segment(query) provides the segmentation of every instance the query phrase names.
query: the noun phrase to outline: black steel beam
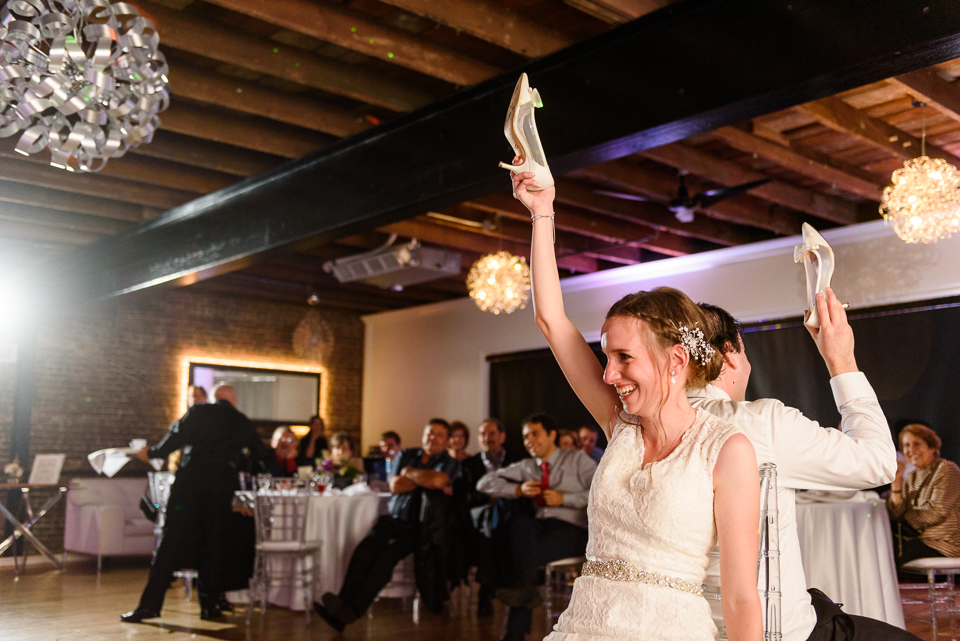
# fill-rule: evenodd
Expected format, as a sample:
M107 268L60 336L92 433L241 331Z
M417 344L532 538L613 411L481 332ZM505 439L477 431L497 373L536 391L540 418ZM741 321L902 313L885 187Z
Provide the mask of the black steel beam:
M692 0L671 6L523 67L547 103L536 115L545 150L556 174L646 149L960 56L960 4L953 0L790 0ZM513 155L500 131L518 69L274 170L175 209L128 234L102 241L53 266L45 277L85 296L113 296L174 280L187 283L243 267L265 253L335 239L504 189L508 178L496 163Z

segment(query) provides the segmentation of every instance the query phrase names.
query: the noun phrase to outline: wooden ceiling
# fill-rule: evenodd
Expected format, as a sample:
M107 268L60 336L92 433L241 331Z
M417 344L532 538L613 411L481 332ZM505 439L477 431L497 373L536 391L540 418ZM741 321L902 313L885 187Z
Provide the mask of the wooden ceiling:
M0 254L21 264L58 257L72 248L122 234L174 208L446 98L461 90L593 37L671 3L666 0L158 0L133 3L158 26L162 48L170 64L172 100L154 140L109 163L99 174L76 175L49 167L44 152L28 158L14 153L15 139L0 140ZM954 60L607 162L577 169L557 178L557 261L565 273L583 273L796 234L804 221L822 229L877 219L880 195L892 171L920 152L922 129L926 130L926 154L957 163L960 152L960 60ZM527 255L530 216L510 195L505 171L502 190L447 208L314 245L303 243L263 255L228 274L182 280L198 291L303 303L312 292L326 308L372 312L465 296L465 274L478 256L501 248ZM340 284L322 268L325 262L380 246L392 234L461 253L461 275L392 291L361 284ZM666 205L678 194L681 173L691 193L770 178L767 184L699 210L693 222L680 223ZM597 193L611 190L636 196L634 201ZM540 130L546 149L550 153L550 131ZM503 160L509 160L509 147L503 139Z

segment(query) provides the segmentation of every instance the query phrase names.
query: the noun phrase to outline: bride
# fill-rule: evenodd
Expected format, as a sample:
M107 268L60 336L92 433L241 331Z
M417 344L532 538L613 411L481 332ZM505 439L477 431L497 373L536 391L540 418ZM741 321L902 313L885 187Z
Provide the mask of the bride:
M684 294L668 287L629 295L612 306L603 325L601 343L608 364L603 368L576 327L565 315L553 244L553 186L542 190L532 171L513 174L514 194L531 212L533 221L532 264L536 320L573 390L610 439L592 484L589 502L589 541L582 575L575 581L571 602L547 641L585 641L589 639L706 640L719 636L702 591L709 551L719 539L723 593L722 606L729 641L759 641L762 637L761 611L756 582L759 511L759 481L753 447L739 429L687 404L686 386L701 386L720 369L721 358L703 338L703 319L696 305Z

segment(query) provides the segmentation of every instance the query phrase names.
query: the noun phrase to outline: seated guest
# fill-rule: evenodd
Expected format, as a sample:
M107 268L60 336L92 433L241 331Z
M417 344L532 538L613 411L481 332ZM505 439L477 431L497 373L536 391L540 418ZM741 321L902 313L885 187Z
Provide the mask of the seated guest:
M449 425L442 419L432 419L424 429L421 448L411 448L401 451L397 465L397 473L390 478L391 497L388 508L390 514L380 517L369 534L358 546L351 558L340 594L324 593L321 603L314 603L314 610L339 633L363 614L390 579L397 563L416 550L425 562L416 563L418 575L417 585L426 604L434 611L438 610L434 594L424 593L429 587L423 574L432 572L432 579L445 583L446 574L429 565L434 553L432 542L437 540L437 523L444 520L447 501L452 493L452 482L458 478L460 465L447 454Z
M201 386L191 385L188 390L188 407L191 407L196 404L208 403L208 396L205 388Z
M905 474L906 463L898 461L896 477L892 483L887 505L889 512L895 520L895 555L898 568L911 560L926 557L960 557L960 468L953 462L940 458L941 439L933 430L921 424L911 424L904 427L899 435L901 448L907 460L917 468Z
M282 426L275 429L272 435L270 444L275 454L275 463L274 476L297 476L297 469L298 439L291 429L287 426Z
M563 558L584 555L588 537L586 512L589 490L597 464L581 450L562 450L556 447L557 428L556 421L546 414L535 414L524 421L522 433L525 447L532 458L527 458L485 476L477 484L477 490L496 498L532 501L535 507L532 514L521 509L511 509L509 517L501 526L507 547L500 555L500 577L509 577L505 587L497 590L496 597L510 607L505 640L522 640L531 629L532 609L540 605L537 574L539 566Z
M558 439L557 444L560 449L581 449L582 447L578 434L571 430L561 429L558 434Z
M330 458L336 461L345 462L349 462L350 466L358 470L362 473L364 470L364 464L363 459L354 455L355 450L353 438L346 432L341 431L334 434L330 440Z
M599 464L601 458L604 450L596 446L598 435L598 428L593 425L584 425L579 429L578 433L581 444L582 451L590 457L595 463Z
M504 448L506 433L502 422L494 418L487 418L479 425L478 440L481 452L461 461L461 481L464 488L465 506L468 511L467 521L468 533L460 539L466 567L475 565L477 569L477 580L480 585L478 598L477 617L492 616L492 598L495 579L493 550L490 540L494 507L493 500L489 495L476 490L477 482L484 476L514 462L517 457L510 455Z
M461 461L471 456L466 452L466 448L469 441L469 430L466 424L461 421L453 421L451 424L448 452L455 460Z
M314 466L316 458L321 458L322 452L328 449L328 442L325 433L325 424L323 420L320 416L312 416L309 422L310 431L300 442L298 448L298 465L305 465Z
M370 477L371 481L387 482L400 451L401 440L400 435L393 431L386 431L382 433L378 446L378 451L379 457L374 456L365 460L365 468Z

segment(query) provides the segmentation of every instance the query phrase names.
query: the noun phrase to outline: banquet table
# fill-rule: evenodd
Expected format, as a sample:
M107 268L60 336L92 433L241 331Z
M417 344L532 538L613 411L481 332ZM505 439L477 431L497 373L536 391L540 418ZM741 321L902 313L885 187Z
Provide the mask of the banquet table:
M884 621L904 629L904 621L893 554L891 529L884 501L874 492L839 493L817 492L801 492L797 494L796 515L804 572L808 586L819 588L836 602L842 603L844 612Z
M325 592L338 592L343 582L348 565L355 548L371 529L379 515L386 513L386 507L390 494L370 492L351 494L335 493L315 494L310 497L306 539L322 541L314 575L313 595L316 601ZM271 588L268 593L268 601L272 604L296 610L312 607L311 603L304 604L301 591L291 586ZM282 563L287 561L276 560L271 562Z

